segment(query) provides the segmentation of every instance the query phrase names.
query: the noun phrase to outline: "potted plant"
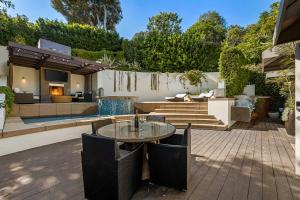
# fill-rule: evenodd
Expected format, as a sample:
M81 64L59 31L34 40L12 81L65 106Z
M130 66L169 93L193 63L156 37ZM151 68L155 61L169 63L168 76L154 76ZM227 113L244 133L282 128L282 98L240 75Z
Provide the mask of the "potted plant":
M271 104L270 111L268 113L269 118L274 119L279 119L280 114L279 111L279 102L272 102Z
M295 135L295 107L294 102L295 102L293 97L291 97L287 99L284 110L282 114L282 121L284 122L286 130L289 135Z
M285 126L287 133L291 135L295 135L295 110L294 112L295 106L295 81L290 75L291 71L295 69L293 67L292 69L282 70L284 71L280 72L280 76L276 80L277 83L280 87L280 91L278 92L282 95L281 96L286 98L286 100L284 110L282 114L282 120L285 124Z
M206 76L202 71L198 70L189 70L191 71L187 71L184 73L179 77L182 82L184 82L188 80L190 84L190 85L198 87L199 91L200 94L200 88L204 80L205 82L206 80Z

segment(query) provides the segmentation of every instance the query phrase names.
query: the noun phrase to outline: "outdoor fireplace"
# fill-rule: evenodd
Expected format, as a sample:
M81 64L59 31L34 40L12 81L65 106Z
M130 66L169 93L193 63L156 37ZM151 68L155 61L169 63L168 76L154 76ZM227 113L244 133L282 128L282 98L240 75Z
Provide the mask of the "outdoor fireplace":
M50 84L49 87L49 95L52 96L63 96L64 94L64 85L62 84Z

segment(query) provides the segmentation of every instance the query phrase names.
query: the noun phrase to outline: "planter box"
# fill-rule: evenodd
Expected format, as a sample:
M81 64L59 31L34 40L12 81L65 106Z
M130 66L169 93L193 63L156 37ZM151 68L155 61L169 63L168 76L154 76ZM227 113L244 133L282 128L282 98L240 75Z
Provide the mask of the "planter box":
M294 136L295 136L295 112L293 111L292 110L289 114L288 119L289 120L285 122L285 128L288 134Z

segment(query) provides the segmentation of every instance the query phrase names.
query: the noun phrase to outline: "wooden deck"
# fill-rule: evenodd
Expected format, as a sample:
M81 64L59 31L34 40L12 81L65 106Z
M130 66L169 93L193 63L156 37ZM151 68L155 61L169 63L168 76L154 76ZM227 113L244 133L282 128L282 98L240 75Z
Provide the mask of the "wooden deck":
M294 151L290 143L292 139L287 136L282 126L274 123L261 123L251 128L247 128L244 124L239 124L229 131L197 130L192 130L192 149L193 159L190 184L187 192L182 192L167 188L153 185L142 186L133 198L134 200L147 199L167 199L172 200L176 199L207 200L225 200L232 199L241 200L246 199L253 200L300 199L300 179L294 175ZM25 151L0 158L0 199L83 199L83 186L81 174L81 164L80 157L81 143L79 139Z

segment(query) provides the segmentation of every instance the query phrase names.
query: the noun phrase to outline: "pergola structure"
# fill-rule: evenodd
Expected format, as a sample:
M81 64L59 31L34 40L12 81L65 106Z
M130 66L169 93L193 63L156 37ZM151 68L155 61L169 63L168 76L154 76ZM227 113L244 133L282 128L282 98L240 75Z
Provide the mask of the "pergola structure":
M8 47L9 53L9 60L8 62L16 65L38 69L42 67L59 70L69 71L73 74L86 75L94 73L103 70L108 69L107 65L91 61L54 52L55 51L46 50L35 47L18 44L9 41Z
M276 51L276 48L271 48L262 52L262 63L264 68L264 72L276 71L279 70L286 69L287 67L285 64L285 63L287 59L285 55L282 55Z

